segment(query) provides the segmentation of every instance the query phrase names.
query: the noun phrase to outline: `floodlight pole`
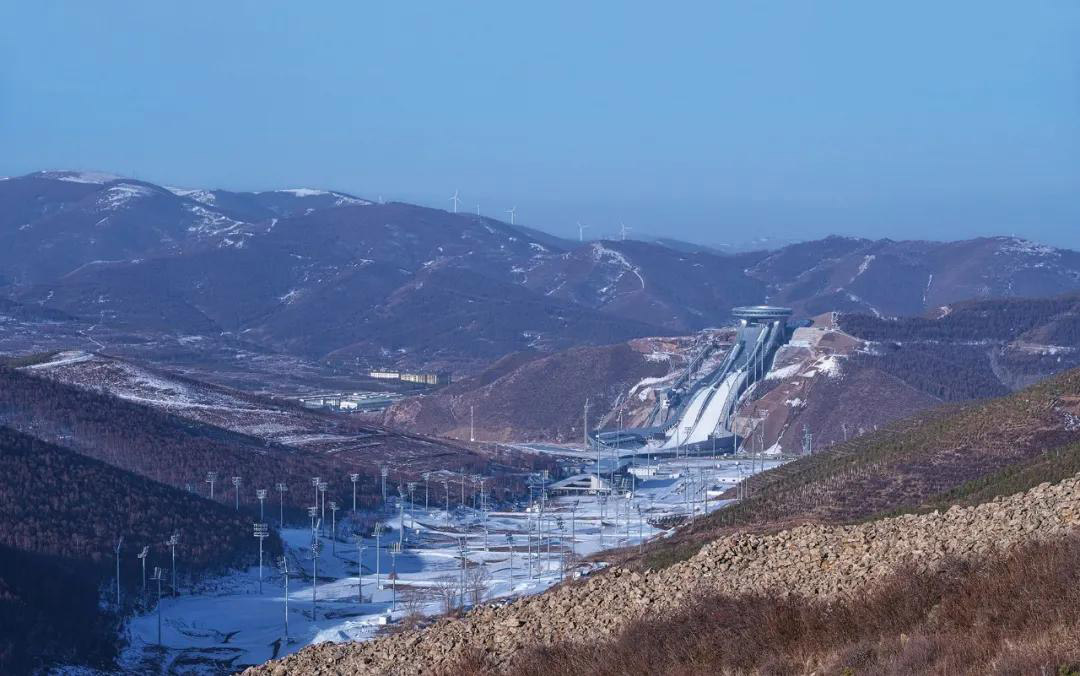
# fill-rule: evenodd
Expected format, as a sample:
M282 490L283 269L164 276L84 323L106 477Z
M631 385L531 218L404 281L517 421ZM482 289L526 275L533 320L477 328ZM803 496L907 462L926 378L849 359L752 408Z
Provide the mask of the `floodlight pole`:
M335 500L330 502L330 507L332 514L332 530L331 534L332 548L332 554L336 555L336 541L337 537L336 524L336 512L339 508Z
M380 569L381 547L381 538L382 524L381 522L377 522L374 527L376 542L376 592L381 589L381 574Z
M259 540L259 595L263 593L262 585L263 579L263 540L269 535L268 528L268 524L259 522L254 524L254 536Z
M385 510L387 500L386 480L390 471L387 466L380 467L380 471L382 486L382 491L383 505Z
M283 572L284 594L284 615L285 637L286 644L290 641L289 636L288 620L289 618L288 603L289 597L288 586L289 574L287 562L287 557L284 556L280 558L279 563Z
M235 508L238 512L239 502L239 489L242 481L240 476L232 476L232 483L235 489Z
M145 600L146 588L146 583L147 579L146 574L146 561L149 550L149 546L144 546L141 552L138 556L141 562L142 572L142 595Z
M355 516L356 510L356 497L357 483L359 479L359 473L351 473L350 476L350 480L352 484L352 511Z
M573 559L576 559L576 511L578 507L578 501L575 500L571 506L572 522L571 527L572 525L571 545L572 549L571 554Z
M391 574L392 582L392 611L396 611L396 582L397 578L396 571L396 558L401 553L402 548L400 543L391 543L390 550L392 561L392 570Z
M264 504L266 497L267 499L268 491L265 489L257 489L256 496L260 504L260 522L264 522Z
M364 549L363 542L363 537L361 533L356 533L355 537L357 545L358 563L358 603L363 604L362 586L363 584L362 577L362 553Z
M403 545L403 540L405 528L404 517L404 498L403 491L399 491L399 539L398 543L399 547Z
M508 545L510 565L509 572L509 592L513 594L513 553L514 555L513 537L511 533L507 533L505 537Z
M319 504L318 493L318 487L321 482L321 477L311 477L311 484L313 488L314 505L317 508Z
M642 551L643 547L643 524L641 504L637 504L637 510L639 518L639 555Z
M120 605L120 590L121 586L120 575L120 552L124 537L121 535L115 548L116 560L116 606L119 613Z
M287 484L280 482L276 484L276 488L279 493L279 529L283 529L283 496L285 492L287 492L288 488Z
M326 491L328 487L327 482L323 481L318 484L318 491L321 497L320 522L325 521L326 501ZM320 524L320 533L322 532Z
M214 498L214 486L218 476L217 472L212 471L207 473L207 477L206 481L210 486L210 499L213 500Z
M163 570L159 567L155 567L153 579L157 581L158 591L157 617L158 633L158 645L162 646L162 593L161 584L163 576Z
M430 472L424 472L422 476L424 481L425 489L425 512L427 512L429 508L429 495L428 484L430 477Z
M179 541L179 533L174 533L169 539L166 544L171 547L172 573L172 579L173 595L174 597L178 596L178 592L176 580L176 574L177 570L176 563L176 547Z
M314 531L311 547L311 551L313 556L313 575L312 598L312 620L316 621L317 605L317 563L321 547L321 543ZM316 527L321 526L321 520L316 525Z

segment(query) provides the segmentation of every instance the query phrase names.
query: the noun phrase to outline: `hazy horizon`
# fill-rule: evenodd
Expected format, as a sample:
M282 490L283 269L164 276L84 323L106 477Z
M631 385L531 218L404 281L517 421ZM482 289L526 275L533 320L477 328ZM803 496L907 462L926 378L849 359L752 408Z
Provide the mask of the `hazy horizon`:
M755 239L804 240L835 234L872 238L953 240L979 236L1012 235L1080 250L1080 40L1080 5L1062 1L1020 7L1004 2L914 3L889 8L856 3L735 6L695 3L659 12L649 3L554 4L527 8L486 1L465 6L369 6L335 2L313 8L278 2L166 5L119 2L99 6L44 2L0 9L0 110L7 124L0 128L0 174L15 175L48 169L98 169L173 186L246 190L310 186L446 209L456 189L466 210L505 220L508 207L517 206L517 223L576 240L578 220L589 225L588 236L615 235L623 222L637 235L664 236L712 246Z

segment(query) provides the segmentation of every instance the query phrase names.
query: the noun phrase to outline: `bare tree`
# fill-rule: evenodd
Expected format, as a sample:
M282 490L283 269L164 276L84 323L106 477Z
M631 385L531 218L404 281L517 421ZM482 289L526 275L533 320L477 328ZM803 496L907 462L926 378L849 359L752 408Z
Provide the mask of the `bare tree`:
M466 574L466 590L470 597L471 604L476 607L483 601L489 590L491 581L491 575L486 565L477 565L467 569Z
M437 578L431 588L432 595L439 601L441 610L445 614L450 614L457 606L457 598L459 590L459 584L456 576L451 575Z

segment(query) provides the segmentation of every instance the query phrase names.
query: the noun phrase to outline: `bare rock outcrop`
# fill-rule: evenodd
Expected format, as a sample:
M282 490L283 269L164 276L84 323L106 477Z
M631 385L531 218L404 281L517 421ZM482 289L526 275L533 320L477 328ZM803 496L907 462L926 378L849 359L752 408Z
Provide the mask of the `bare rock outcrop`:
M770 535L740 534L711 542L692 558L655 573L615 569L573 585L566 585L503 605L488 605L476 608L461 619L443 619L426 628L383 637L364 643L320 644L244 672L245 676L293 674L424 674L450 666L469 652L480 651L507 665L516 651L529 645L600 639L613 635L636 619L670 611L704 593L719 592L736 595L757 592L831 598L849 594L906 566L929 572L949 557L977 559L1022 542L1059 537L1080 526L1080 480L1075 477L1056 484L1043 484L1026 492L976 506L918 515L907 515L847 526L804 525Z

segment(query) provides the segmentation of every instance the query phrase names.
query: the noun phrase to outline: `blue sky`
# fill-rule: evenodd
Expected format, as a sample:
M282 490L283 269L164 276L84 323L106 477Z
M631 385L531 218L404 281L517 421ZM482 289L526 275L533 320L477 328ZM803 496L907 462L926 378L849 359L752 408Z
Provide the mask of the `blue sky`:
M593 236L615 232L620 221L641 232L716 244L766 236L804 239L834 232L874 237L951 239L986 234L1015 234L1080 249L1080 2L843 2L384 2L55 2L37 0L0 6L0 175L49 168L105 169L171 185L248 189L318 186L442 207L457 188L465 206L496 216L516 204L520 222L569 236L583 220Z

